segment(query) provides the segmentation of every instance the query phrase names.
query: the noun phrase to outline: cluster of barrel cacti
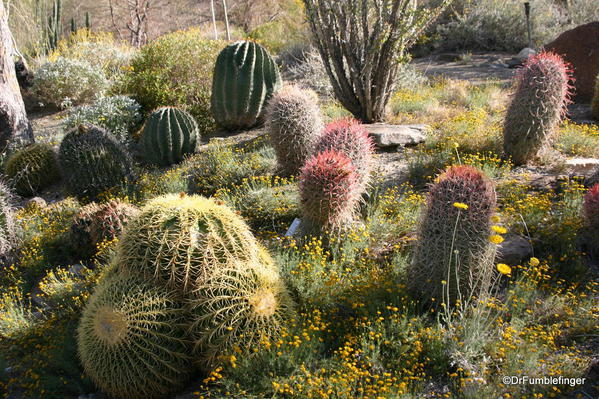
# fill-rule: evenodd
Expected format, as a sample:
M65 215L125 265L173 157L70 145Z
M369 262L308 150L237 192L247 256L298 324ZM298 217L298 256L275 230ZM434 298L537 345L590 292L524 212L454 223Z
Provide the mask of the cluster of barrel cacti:
M35 143L24 148L14 153L8 160L5 167L5 172L9 179L17 194L24 196L30 196L51 185L60 180L60 173L54 149L49 144Z
M138 209L134 206L124 202L116 200L111 200L106 203L100 204L94 202L86 205L76 214L70 229L70 242L77 254L83 258L91 257L97 252L98 247L101 243L111 241L121 235L125 225L137 214Z
M86 372L100 388L118 398L162 397L179 389L196 366L204 368L213 367L235 348L249 351L261 344L263 339L274 339L281 331L282 325L292 312L291 302L274 262L253 236L245 222L231 210L211 199L181 194L159 197L149 201L127 225L117 247L115 258L106 278L101 281L84 312L79 329L79 353Z
M181 109L170 107L164 107L156 110L151 114L145 124L140 141L144 157L150 163L163 166L167 166L181 162L185 156L194 153L199 139L199 128L194 118L187 112Z
M59 150L59 162L67 187L71 193L81 198L94 200L102 193L114 187L124 185L133 178L133 161L126 148L121 144L108 132L97 127L89 125L82 125L72 130L64 137Z
M263 120L265 105L271 97L281 86L281 76L276 64L267 50L257 43L248 41L238 41L227 46L218 56L214 70L211 103L212 113L218 125L229 130L237 130L250 128L260 124Z
M426 206L420 222L418 239L414 252L414 258L408 273L410 277L408 284L410 290L415 297L429 303L451 303L484 292L489 286L494 269L496 246L490 238L493 234L493 218L496 206L496 196L493 182L480 171L470 166L451 166L441 174L430 188Z
M543 52L528 58L523 67L519 69L516 80L516 91L508 108L504 124L504 151L516 165L525 164L534 158L550 141L553 134L566 112L571 90L570 82L571 78L571 72L570 67L560 56L553 53Z

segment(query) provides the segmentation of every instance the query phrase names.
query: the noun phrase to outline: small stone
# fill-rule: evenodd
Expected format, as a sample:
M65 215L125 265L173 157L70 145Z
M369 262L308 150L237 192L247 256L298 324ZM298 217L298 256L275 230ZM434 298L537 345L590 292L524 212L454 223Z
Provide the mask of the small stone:
M533 249L528 239L517 235L506 235L504 241L499 245L496 257L496 263L504 263L512 266L521 264L533 255Z
M566 161L565 165L565 169L566 173L572 174L580 176L589 176L599 169L599 159L593 158L574 158Z
M414 146L425 141L426 137L426 132L430 126L421 124L417 125L393 125L378 123L380 124L369 124L364 126L379 148L396 147L400 146L403 147Z
M26 201L25 206L27 208L37 208L41 209L46 207L47 203L43 198L39 197L34 197Z
M534 55L537 53L534 49L526 47L520 51L516 57L524 61L532 55Z

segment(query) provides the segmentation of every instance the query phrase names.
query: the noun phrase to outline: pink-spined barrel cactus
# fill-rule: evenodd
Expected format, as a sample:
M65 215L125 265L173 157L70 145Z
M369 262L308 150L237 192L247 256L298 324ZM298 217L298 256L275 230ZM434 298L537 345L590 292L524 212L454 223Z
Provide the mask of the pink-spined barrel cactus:
M266 110L266 128L269 135L270 141L276 152L279 166L279 173L284 176L297 175L307 160L312 154L315 145L324 127L318 103L318 97L313 91L303 89L297 86L290 85L284 87L272 96Z
M365 128L358 120L351 119L343 119L332 122L326 126L315 147L315 153L331 150L340 152L349 158L354 166L358 175L358 184L364 191L369 184L374 165L374 144Z
M496 196L493 182L477 169L470 166L452 166L439 176L430 189L426 206L420 222L419 235L409 273L408 285L414 297L421 299L425 303L455 302L458 298L464 300L474 293L478 293L488 288L494 268L496 245L491 242L492 230L492 219L496 205Z
M542 52L528 58L526 62L516 75L516 90L508 108L504 124L504 151L512 160L517 165L525 164L531 160L550 142L552 135L567 111L567 106L570 102L571 86L571 68L560 56L549 52Z
M350 159L342 153L329 150L317 154L307 161L300 175L300 194L303 232L317 234L323 232L339 233L350 228L356 217L362 192L359 181L360 177Z

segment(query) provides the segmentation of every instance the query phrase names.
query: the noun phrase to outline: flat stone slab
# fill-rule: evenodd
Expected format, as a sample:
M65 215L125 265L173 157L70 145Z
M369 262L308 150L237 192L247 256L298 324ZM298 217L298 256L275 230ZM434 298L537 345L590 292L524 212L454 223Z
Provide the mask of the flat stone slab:
M430 126L424 124L402 125L381 124L373 124L363 125L374 140L378 148L399 147L397 146L405 147L414 146L425 141L426 137L426 133L430 128Z
M565 161L565 168L566 172L571 174L588 176L593 174L599 170L599 159L593 158L575 158Z

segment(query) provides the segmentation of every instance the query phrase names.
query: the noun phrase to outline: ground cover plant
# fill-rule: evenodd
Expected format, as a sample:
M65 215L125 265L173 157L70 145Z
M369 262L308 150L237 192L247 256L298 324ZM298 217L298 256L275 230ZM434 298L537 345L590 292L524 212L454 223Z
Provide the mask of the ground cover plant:
M55 130L49 133L35 123L36 144L13 143L2 152L0 188L0 392L3 398L198 398L365 399L456 398L598 398L599 308L599 166L586 159L578 170L574 158L599 158L599 125L576 115L581 109L591 116L591 105L569 106L570 69L557 54L541 53L528 59L512 79L472 81L435 75L408 62L410 44L431 33L438 15L445 26L449 1L433 1L413 11L408 1L365 1L307 0L289 5L290 10L304 9L308 23L293 25L293 41L302 36L307 43L289 43L269 30L274 25L278 33L291 18L288 13L247 31L242 41L216 40L201 27L171 32L135 49L114 35L85 29L64 36L53 51L37 55L38 85L25 94L52 106L28 111L32 120L54 121ZM378 147L367 120L353 119L361 114L391 124L425 124L423 141L410 146ZM308 39L347 21L347 35L356 46L344 49L341 41L307 46ZM392 67L386 73L358 76L359 64L339 70L361 53ZM352 92L361 92L369 78L396 75L381 94L366 93L348 110ZM234 35L246 28L238 21L241 3L232 2L230 28ZM391 60L383 41L368 45L368 37L384 37L404 54ZM483 4L469 18L488 25ZM411 27L404 39L384 36L403 27ZM331 26L315 26L328 17L321 10L337 14ZM548 383L519 383L520 377L550 379ZM81 79L93 72L94 79L83 89ZM72 67L86 73L69 81ZM330 77L327 91L315 80ZM345 61L334 60L339 45Z

